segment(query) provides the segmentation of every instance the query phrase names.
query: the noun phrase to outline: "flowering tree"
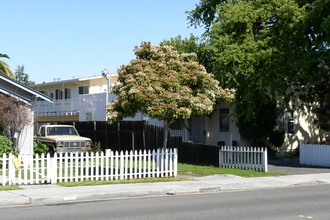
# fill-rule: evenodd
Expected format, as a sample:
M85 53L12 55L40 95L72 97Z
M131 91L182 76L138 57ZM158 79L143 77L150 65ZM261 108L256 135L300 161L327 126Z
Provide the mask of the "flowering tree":
M133 59L128 65L121 66L118 70L119 77L117 84L113 87L113 91L117 96L115 100L107 106L107 112L108 122L112 123L127 117L133 117L138 111L147 114L151 117L164 121L164 138L163 147L167 146L168 126L177 119L187 119L194 115L207 115L213 112L216 101L220 98L229 101L234 98L234 91L220 88L217 80L213 79L213 75L207 73L204 67L196 62L196 55L193 53L178 53L170 46L163 46L153 45L148 42L142 42L139 47L136 46L134 50L137 59Z
M16 154L20 152L19 140L20 140L21 133L25 126L31 123L30 114L30 107L25 104L11 97L4 94L0 94L0 124L5 126L5 135L12 141L13 145L13 149Z

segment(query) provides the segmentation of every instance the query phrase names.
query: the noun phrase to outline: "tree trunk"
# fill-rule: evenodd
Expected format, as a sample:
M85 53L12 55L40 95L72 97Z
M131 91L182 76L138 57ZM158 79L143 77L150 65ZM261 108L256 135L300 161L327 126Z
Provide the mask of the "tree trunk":
M163 148L166 149L167 147L167 142L168 134L169 124L167 119L165 119L164 122L163 138Z
M167 147L168 137L168 133L170 125L175 121L172 119L164 119L164 124L163 139L163 148L166 149Z
M189 138L188 142L191 142L192 140L192 135L191 124L191 120L190 118L188 122L188 119L184 119L183 122L184 126L188 132L189 134Z

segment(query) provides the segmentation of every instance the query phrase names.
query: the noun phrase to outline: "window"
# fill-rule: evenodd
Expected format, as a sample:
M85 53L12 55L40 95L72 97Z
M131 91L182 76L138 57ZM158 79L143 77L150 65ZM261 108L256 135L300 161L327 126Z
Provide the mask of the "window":
M89 94L89 86L82 86L80 87L79 88L79 94Z
M290 135L294 134L294 111L292 110L285 110L283 115L278 119L277 126L276 130L277 129L285 131L285 133Z
M220 120L220 132L229 132L229 126L230 128L229 119L229 108L222 108L224 109L220 109L220 116L219 114Z
M287 134L294 134L294 114L293 110L287 110L285 115L286 119L285 117L286 121L285 119L286 124L286 128L285 129Z
M62 91L60 89L56 89L55 92L55 98L56 100L64 98L62 96Z
M86 113L86 121L92 121L92 114L93 113L90 112Z
M65 88L64 94L64 98L66 99L70 99L71 97L71 89L69 88Z
M44 137L45 135L45 129L46 128L42 127L40 133L40 135Z

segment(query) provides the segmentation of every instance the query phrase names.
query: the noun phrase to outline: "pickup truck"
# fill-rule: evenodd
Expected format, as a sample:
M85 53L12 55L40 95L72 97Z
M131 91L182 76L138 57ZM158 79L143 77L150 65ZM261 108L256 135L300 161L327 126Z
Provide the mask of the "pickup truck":
M49 146L49 150L50 154L59 153L75 153L91 151L92 149L92 142L90 138L80 136L74 126L68 125L42 125L39 129L37 136L35 137L35 141L39 141Z

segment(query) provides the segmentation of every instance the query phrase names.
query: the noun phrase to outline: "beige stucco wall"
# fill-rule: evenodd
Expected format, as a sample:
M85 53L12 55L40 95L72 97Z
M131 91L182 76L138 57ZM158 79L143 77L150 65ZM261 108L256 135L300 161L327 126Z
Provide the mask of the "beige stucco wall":
M237 141L240 146L242 141L240 136L239 131L236 125L235 117L230 114L234 114L234 106L233 104L225 103L221 103L216 106L216 111L210 116L212 117L207 117L208 129L207 133L208 141L211 144L216 144L220 141L224 141L226 145L231 145L232 140L233 141ZM220 132L220 108L229 108L230 120L229 131L227 132Z
M234 104L225 103L221 103L216 106L216 110L214 112L211 116L205 116L195 117L192 119L193 141L201 143L216 144L220 141L224 141L226 145L231 145L231 141L237 141L239 146L251 146L251 143L243 138L242 138L236 125L236 118L232 115L230 117L230 125L229 132L220 132L220 128L219 115L220 108L229 108L230 114L233 114L235 106ZM315 114L314 114L306 108L294 111L294 134L285 134L285 141L283 147L280 148L280 152L285 152L294 151L299 145L299 141L307 142L312 143L319 143L325 140L325 132L319 129L317 125L315 125Z
M308 110L307 108L302 108L304 109L296 110L294 113L294 134L286 134L285 139L285 141L283 147L279 150L283 152L287 150L287 152L295 150L299 145L299 141L302 141L306 143L319 143L323 141L325 141L325 132L318 128L318 127L315 123L316 117L312 110Z

